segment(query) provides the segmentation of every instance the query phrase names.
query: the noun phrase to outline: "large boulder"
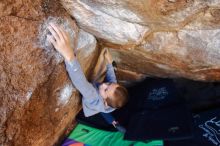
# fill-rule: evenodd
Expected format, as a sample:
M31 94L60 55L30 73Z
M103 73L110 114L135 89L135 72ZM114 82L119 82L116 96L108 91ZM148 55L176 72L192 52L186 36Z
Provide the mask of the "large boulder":
M200 12L204 14L207 10L212 9L216 10L220 6L220 2L216 0L210 0L206 1L198 0L149 0L145 1L139 0L134 1L128 0L92 0L94 1L86 0L61 0L63 4L69 11L80 23L80 25L83 23L82 20L87 21L92 21L95 17L104 18L102 19L110 18L114 19L116 18L122 20L126 22L136 23L148 26L154 27L167 28L176 26L177 27L182 26L193 19L197 17ZM104 25L110 25L103 23L99 27L101 30ZM83 17L92 17L92 18L84 20ZM218 18L218 16L214 16L212 12L212 17ZM84 28L88 22L84 22ZM98 22L89 22L92 23L100 23ZM113 21L107 20L111 23ZM91 11L91 14L87 13Z
M128 70L139 73L145 74L149 76L168 77L182 77L191 79L195 80L212 81L219 81L220 79L220 29L208 30L185 30L184 29L174 32L155 32L149 37L144 40L142 44L132 49L111 49L112 54L117 63L119 68Z
M48 44L45 38L47 33L46 26L50 21L56 22L64 27L70 33L74 43L73 44L74 48L78 48L76 51L83 69L88 77L93 62L96 60L97 49L96 48L96 40L93 36L82 30L78 29L75 23L57 1L53 0L47 1L39 0L35 1L27 0L20 0L18 1L10 0L0 2L0 57L0 107L0 145L9 146L46 146L53 145L63 137L66 129L73 125L75 114L79 111L81 98L71 82L65 69L62 57L57 54L50 44Z
M98 38L105 40L102 44L103 48L107 47L111 49L112 54L118 65L121 70L130 71L139 74L144 74L149 76L170 77L182 77L195 80L212 81L216 81L220 80L220 30L220 2L215 0L206 1L196 0L150 0L146 1L138 0L134 1L128 0L110 0L112 1L95 0L91 1L87 0L61 0L62 4L67 10L76 20L79 26L93 34Z
M136 23L136 22L132 23L127 21L124 21L120 19L110 15L109 14L104 12L93 6L97 4L92 2L87 1L75 0L61 0L61 1L63 5L66 9L77 21L79 26L83 29L91 33L97 37L105 41L122 45L129 45L138 44L143 38L148 31L148 27L146 26L142 26ZM102 6L106 4L103 0ZM89 4L93 4L94 5L89 5Z

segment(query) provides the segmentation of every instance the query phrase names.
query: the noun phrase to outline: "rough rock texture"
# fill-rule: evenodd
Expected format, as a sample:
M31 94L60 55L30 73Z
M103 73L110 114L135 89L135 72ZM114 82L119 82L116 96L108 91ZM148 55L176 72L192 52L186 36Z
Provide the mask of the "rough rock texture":
M101 11L95 7L91 6L87 4L87 1L73 0L62 0L64 7L68 10L70 14L72 14L77 21L79 25L82 28L87 31L93 34L97 37L113 43L125 45L134 44L139 43L147 32L148 31L148 27L139 25L139 24L127 22L111 16Z
M146 1L138 0L134 1L128 0L110 0L106 1L102 0L61 0L62 3L68 11L76 20L79 26L93 34L97 37L106 40L102 48L109 47L120 69L130 71L139 74L143 74L152 76L169 77L183 77L196 80L211 81L220 80L220 29L220 2L217 0L166 0L150 0Z
M78 48L77 52L82 59L80 59L83 69L88 75L93 62L96 60L97 49L96 48L96 41L94 37L82 30L78 29L75 23L57 1L53 0L38 0L34 1L28 0L6 0L0 2L0 77L0 146L49 146L54 144L61 139L66 129L72 125L75 116L80 107L80 100L79 96L68 77L64 63L57 61L57 58L52 53L48 53L44 48L40 47L39 42L40 33L39 29L48 17L59 18L69 21L72 25L71 30L75 32L74 40L78 40Z
M138 23L144 25L148 25L154 27L167 27L182 26L190 21L195 18L199 18L198 15L199 13L203 13L209 9L212 11L217 11L220 4L219 0L156 0L158 1L152 0L145 1L143 0L138 0L134 1L128 0L107 0L109 1L101 0L94 0L92 1L88 0L60 0L65 2L70 6L65 6L67 7L77 14L71 13L75 16L79 15L79 11L74 10L75 6L71 5L72 1L77 5L84 6L80 8L80 14L84 14L83 16L88 12L87 9L95 13L99 10L99 17L105 17L105 15L108 15L118 19L133 23ZM211 16L217 18L219 17L212 13ZM83 17L79 18L83 20ZM210 16L205 16L208 17Z

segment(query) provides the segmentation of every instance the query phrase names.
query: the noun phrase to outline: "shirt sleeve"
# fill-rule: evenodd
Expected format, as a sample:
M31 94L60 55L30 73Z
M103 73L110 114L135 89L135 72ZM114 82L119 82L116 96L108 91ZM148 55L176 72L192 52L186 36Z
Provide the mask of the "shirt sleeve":
M114 68L112 64L107 64L106 68L107 66L106 75L106 81L109 82L113 83L117 83L116 74L115 76Z
M67 71L69 75L71 80L74 85L79 91L82 94L83 98L86 98L86 100L91 101L91 102L96 99L98 98L99 94L98 92L92 84L88 82L85 76L77 59L72 60L74 61L70 61L70 62L65 60L66 68Z
M85 76L77 59L74 59L74 60L70 62L65 60L66 68L71 80L74 85L79 91L82 95L83 96L82 101L82 103L84 114L87 117L94 115L100 112L108 113L113 111L116 109L109 107L105 107L102 97L101 98L97 90L92 84L88 82Z

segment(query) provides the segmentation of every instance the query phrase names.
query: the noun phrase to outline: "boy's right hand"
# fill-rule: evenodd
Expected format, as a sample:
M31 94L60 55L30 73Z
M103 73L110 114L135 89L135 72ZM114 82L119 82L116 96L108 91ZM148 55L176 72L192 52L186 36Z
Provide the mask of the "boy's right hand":
M47 38L52 44L57 51L68 61L73 61L71 60L75 59L75 55L73 49L71 47L71 39L68 33L66 32L65 31L62 27L60 27L53 23L50 23L50 26L48 28L52 35L48 35Z

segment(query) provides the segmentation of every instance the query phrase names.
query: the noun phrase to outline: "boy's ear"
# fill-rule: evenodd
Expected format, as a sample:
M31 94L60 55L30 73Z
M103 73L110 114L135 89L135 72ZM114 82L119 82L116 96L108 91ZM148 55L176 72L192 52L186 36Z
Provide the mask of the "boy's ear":
M107 101L105 99L104 104L106 106L108 106Z

